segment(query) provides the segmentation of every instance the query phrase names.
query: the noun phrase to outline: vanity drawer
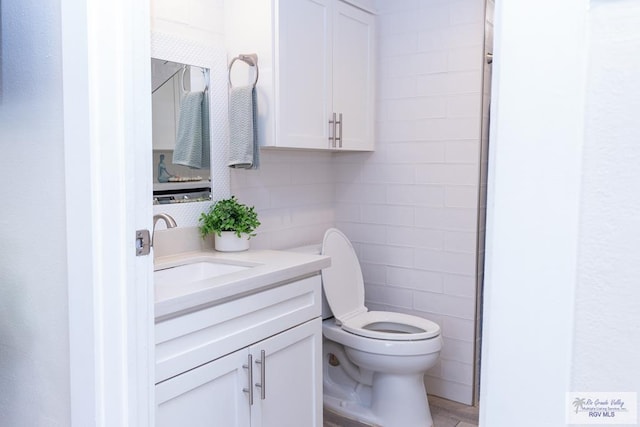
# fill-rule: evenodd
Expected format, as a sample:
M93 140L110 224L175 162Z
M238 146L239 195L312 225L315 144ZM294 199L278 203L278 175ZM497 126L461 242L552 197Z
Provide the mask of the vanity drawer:
M305 322L321 314L320 274L260 292L157 323L155 327L155 356L156 360L155 383L160 382L266 338Z

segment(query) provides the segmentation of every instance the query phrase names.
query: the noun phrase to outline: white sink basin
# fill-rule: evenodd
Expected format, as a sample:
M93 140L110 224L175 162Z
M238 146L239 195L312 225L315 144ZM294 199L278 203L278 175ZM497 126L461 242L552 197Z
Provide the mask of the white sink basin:
M244 270L252 267L210 262L206 261L195 262L162 269L154 271L154 284L158 285L188 283L212 278Z

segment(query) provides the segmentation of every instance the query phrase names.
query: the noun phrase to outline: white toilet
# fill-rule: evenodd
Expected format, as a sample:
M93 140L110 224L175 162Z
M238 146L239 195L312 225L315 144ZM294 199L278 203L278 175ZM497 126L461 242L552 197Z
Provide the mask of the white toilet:
M341 415L367 423L387 427L431 427L433 423L426 395L423 374L437 362L442 345L439 326L435 323L420 317L395 312L369 311L364 305L364 282L358 259L348 238L339 230L331 228L324 235L322 253L331 257L331 267L322 270L323 290L334 317L323 313L323 383L325 407Z

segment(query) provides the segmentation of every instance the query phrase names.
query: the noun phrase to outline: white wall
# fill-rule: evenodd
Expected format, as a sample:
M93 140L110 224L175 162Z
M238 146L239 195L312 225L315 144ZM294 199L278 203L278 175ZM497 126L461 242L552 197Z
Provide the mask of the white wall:
M444 329L445 346L440 363L428 375L428 392L468 403L472 403L475 329L476 255L479 180L484 14L484 1L466 0L460 2L379 2L378 67L378 127L375 153L331 154L314 152L262 150L261 169L257 171L232 170L231 175L232 192L247 204L255 204L263 224L252 244L254 248L282 248L320 241L326 228L335 224L346 232L358 250L367 285L367 302L369 306L417 314L438 321Z
M414 313L438 321L443 328L445 343L441 361L428 375L428 392L468 403L473 400L475 326L476 320L476 247L480 182L484 6L484 0L438 1L421 0L413 2L378 1L376 6L379 10L378 118L376 152L352 154L273 150L262 150L260 170L231 170L231 192L244 203L255 205L263 224L252 242L252 247L277 249L319 242L327 228L336 224L348 234L358 250L365 274L369 307ZM201 24L192 22L185 11L172 11L170 0L155 0L153 6L153 29L196 36L204 31L211 37L222 37L224 30L217 19ZM224 2L206 5L194 0L186 7L204 14L219 14Z
M472 402L475 328L476 260L480 153L484 14L484 0L424 1L406 2L378 1L378 63L376 151L370 154L336 154L336 224L349 236L357 250L364 272L368 307L416 314L437 321L443 329L444 345L439 363L427 375L427 389L430 393L467 403Z
M281 249L321 242L326 229L334 225L334 186L332 155L330 153L297 151L261 150L260 170L248 170L232 169L231 174L231 191L244 203L255 206L262 224L256 237L252 239L252 248L260 249L264 248Z
M151 30L174 35L201 44L209 44L214 46L222 43L224 36L224 15L223 10L224 0L151 0Z
M260 168L255 170L231 169L231 192L243 203L255 206L258 213L261 225L251 243L253 249L281 249L321 242L325 230L334 225L334 185L332 157L331 153L269 149L262 149L260 153ZM263 73L264 68L270 68L268 64L260 70L261 78L266 78L268 70ZM231 58L239 52L227 52ZM265 16L265 25L268 25L269 18Z
M70 425L69 335L67 296L65 182L62 100L62 69L60 29L60 3L25 0L4 0L1 4L1 47L2 65L0 98L0 145L3 158L2 212L0 219L0 346L0 424L10 426Z
M588 64L585 141L582 180L578 274L575 305L575 328L571 387L573 391L640 391L640 366L637 361L640 350L640 192L640 124L638 120L640 113L640 55L640 4L631 0L609 1L593 0L589 16L590 42L590 56Z
M230 170L230 181L231 193L243 203L255 206L262 224L256 237L252 239L252 247L256 249L264 248L279 249L321 241L324 231L334 223L333 190L331 153L262 150L260 170ZM153 0L151 5L152 13L152 30L214 46L222 45L224 40L224 1L190 0L186 2L176 2L172 0ZM198 214L184 216L196 219ZM196 225L198 221L184 225Z

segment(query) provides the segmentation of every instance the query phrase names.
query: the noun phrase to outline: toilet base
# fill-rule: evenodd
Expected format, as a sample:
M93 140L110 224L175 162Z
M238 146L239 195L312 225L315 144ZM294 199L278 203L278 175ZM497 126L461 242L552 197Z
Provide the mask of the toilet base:
M362 423L373 426L378 426L383 427L382 422L372 413L370 409L357 402L358 401L341 399L336 397L325 394L323 397L324 408L343 417Z
M375 373L371 390L371 398L370 407L358 399L349 399L344 396L337 397L331 394L331 388L326 385L323 397L324 407L344 417L375 426L394 427L433 427L433 422L424 386L423 374L401 375Z
M373 413L377 414L382 426L389 427L411 426L418 427L434 427L425 389L423 374L399 375L375 373L371 406Z

